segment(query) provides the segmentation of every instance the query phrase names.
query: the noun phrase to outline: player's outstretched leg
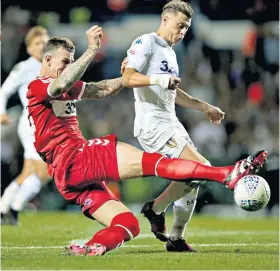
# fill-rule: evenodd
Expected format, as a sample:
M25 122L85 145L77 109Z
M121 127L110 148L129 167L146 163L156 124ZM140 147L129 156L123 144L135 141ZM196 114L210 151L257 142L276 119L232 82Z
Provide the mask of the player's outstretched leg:
M188 160L176 159L177 158L170 159L156 153L148 153L144 152L142 161L143 176L155 175L160 177L174 180L184 182L191 179L212 181L221 183L225 185L231 190L233 190L239 180L246 175L251 174L256 174L266 161L267 157L267 151L260 151L252 157L250 156L246 159L239 161L234 165L222 167L215 167L201 164L197 162Z
M108 201L92 214L92 217L102 224L108 227L101 230L96 233L84 246L80 246L72 244L66 247L66 252L72 255L79 256L83 255L86 256L101 256L108 252L117 248L121 246L125 242L131 240L138 235L140 231L138 219L129 211L129 209L120 202L112 200Z
M144 176L156 176L180 182L185 182L191 180L205 180L217 182L227 185L232 189L233 184L236 184L244 175L253 173L259 169L264 163L264 159L259 159L262 155L266 156L266 151L261 151L257 158L254 157L252 161L250 157L238 162L234 165L222 167L215 167L202 164L194 161L175 158L170 159L160 154L143 152L136 148L126 143L118 142L117 145L117 163L120 180L129 179Z

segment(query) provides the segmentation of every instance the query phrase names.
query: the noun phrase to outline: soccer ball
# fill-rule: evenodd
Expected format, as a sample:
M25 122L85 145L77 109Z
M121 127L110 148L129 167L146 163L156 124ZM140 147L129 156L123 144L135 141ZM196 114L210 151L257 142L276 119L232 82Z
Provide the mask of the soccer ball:
M269 185L265 179L257 175L247 175L240 179L236 186L234 190L234 198L237 205L243 209L247 211L256 211L261 209L265 207L268 203L270 199L271 194Z

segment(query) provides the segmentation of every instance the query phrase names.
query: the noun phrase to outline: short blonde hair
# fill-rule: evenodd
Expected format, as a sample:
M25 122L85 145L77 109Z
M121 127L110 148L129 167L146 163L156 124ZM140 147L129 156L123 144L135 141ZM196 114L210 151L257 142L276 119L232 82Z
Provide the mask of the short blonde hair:
M63 48L68 51L72 53L76 52L75 51L75 47L73 43L70 39L66 38L56 37L54 37L48 40L48 41L43 47L42 52L43 50L43 55L50 51L60 49L58 48Z
M193 10L190 4L189 3L182 0L172 0L163 7L162 14L161 14L162 16L166 14L164 13L170 12L176 14L179 12L183 13L184 14L189 18L192 18L193 14Z
M38 26L32 26L34 27L30 28L25 37L25 45L28 46L31 44L34 39L35 38L39 36L48 35L48 31L45 27L37 25Z

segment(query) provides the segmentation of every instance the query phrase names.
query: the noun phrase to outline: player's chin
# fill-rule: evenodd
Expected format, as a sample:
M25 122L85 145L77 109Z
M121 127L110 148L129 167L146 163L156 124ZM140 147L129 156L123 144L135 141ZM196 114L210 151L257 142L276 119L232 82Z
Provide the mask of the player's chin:
M184 38L176 38L174 42L174 44L176 44L180 43L183 39Z

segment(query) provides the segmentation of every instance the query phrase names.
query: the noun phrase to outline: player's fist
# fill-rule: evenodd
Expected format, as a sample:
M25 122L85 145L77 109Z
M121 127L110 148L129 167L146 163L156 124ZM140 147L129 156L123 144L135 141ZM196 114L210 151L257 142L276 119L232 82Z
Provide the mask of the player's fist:
M87 39L88 39L89 47L94 49L99 48L100 48L101 44L101 40L100 40L103 35L102 28L97 25L95 25L86 31Z
M2 114L1 116L0 114L0 121L1 125L6 125L12 123L12 119L6 114Z
M220 108L210 105L209 105L206 110L205 113L208 117L210 122L215 124L219 124L220 123L223 118L224 120L225 112L223 112Z
M123 74L125 70L126 66L128 62L128 58L126 57L123 61L121 65L121 71L120 69L121 74Z
M173 76L170 78L169 85L169 87L167 88L175 90L177 88L178 88L181 82L181 79Z

